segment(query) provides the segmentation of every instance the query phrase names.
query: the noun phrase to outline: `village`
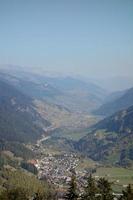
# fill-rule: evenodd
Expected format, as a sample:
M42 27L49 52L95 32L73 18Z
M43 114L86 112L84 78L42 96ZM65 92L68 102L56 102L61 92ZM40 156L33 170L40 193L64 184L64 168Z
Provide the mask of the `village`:
M66 154L58 155L53 155L49 154L43 157L43 159L39 160L38 161L36 165L36 166L38 170L38 178L41 179L45 179L45 178L50 182L56 185L62 185L66 184L70 181L71 177L71 175L74 170L77 166L79 162L79 158L77 158L75 154L69 154L69 156L66 152Z
M43 138L31 147L32 151L36 153L38 155L36 160L35 160L33 164L35 165L38 171L38 179L45 180L46 180L50 183L54 184L58 189L58 187L62 188L67 187L71 179L72 174L74 174L76 175L79 187L82 188L82 186L86 180L86 176L87 177L89 172L89 168L87 169L77 167L80 165L81 161L81 156L75 152L63 151L58 154L53 152L49 152L45 147L43 144L43 141L45 141L49 139L49 137L43 137Z

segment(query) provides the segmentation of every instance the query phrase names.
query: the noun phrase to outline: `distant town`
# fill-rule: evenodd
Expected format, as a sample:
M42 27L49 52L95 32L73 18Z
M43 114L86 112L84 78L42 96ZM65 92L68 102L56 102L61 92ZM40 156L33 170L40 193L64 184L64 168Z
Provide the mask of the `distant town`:
M73 173L75 173L77 177L79 185L82 186L83 182L84 183L86 175L88 172L88 171L84 169L82 170L78 170L76 169L80 163L80 157L77 153L71 152L64 152L64 150L61 154L45 153L45 147L40 143L42 142L48 139L49 139L49 137L45 137L43 136L36 144L31 147L32 149L35 153L40 155L40 158L31 161L31 163L35 165L38 171L38 178L40 179L44 179L48 180L48 182L52 183L58 187L63 187L67 186L71 179L72 172Z

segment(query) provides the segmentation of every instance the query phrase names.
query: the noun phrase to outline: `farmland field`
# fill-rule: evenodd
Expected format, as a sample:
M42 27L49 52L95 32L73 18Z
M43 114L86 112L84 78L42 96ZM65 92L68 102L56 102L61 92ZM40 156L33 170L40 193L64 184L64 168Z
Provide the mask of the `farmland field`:
M122 190L120 189L124 189L124 187L130 183L131 184L133 184L133 170L131 169L122 168L116 167L99 167L101 168L97 168L97 172L94 175L95 178L97 179L101 177L105 177L106 178L113 183L113 187L114 191L118 192Z

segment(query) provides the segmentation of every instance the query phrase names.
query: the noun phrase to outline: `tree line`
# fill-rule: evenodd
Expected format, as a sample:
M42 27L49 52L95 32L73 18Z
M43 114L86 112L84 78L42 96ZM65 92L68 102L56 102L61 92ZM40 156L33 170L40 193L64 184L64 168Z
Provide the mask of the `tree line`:
M65 195L64 198L66 200L115 200L113 199L122 200L133 200L133 189L130 184L128 185L126 189L121 192L123 193L116 197L116 194L113 193L112 186L113 183L109 182L107 179L103 178L100 178L97 182L91 175L87 178L87 182L86 186L84 186L83 192L79 194L76 182L76 178L75 175L72 175L68 190Z
M108 179L102 178L100 178L97 182L90 174L88 178L87 177L87 182L85 186L84 187L82 192L79 192L78 189L76 181L76 176L73 174L70 181L68 189L64 195L63 199L66 200L133 200L133 189L130 184L128 185L126 189L122 191L122 195L121 193L117 198L116 196L113 192L112 187L112 183L107 180ZM39 191L32 195L34 196L30 197L29 197L25 190L21 188L12 188L14 189L4 190L0 195L0 200L58 200L58 194L55 192L51 190L51 192L45 191L40 193Z

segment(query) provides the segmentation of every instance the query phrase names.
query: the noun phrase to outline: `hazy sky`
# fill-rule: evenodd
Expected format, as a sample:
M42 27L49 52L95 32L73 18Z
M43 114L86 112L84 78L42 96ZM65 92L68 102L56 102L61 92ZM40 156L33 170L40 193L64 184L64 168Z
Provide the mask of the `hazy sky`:
M133 0L0 0L0 64L13 64L29 66L40 66L49 71L70 72L91 76L98 76L123 75L133 75Z

